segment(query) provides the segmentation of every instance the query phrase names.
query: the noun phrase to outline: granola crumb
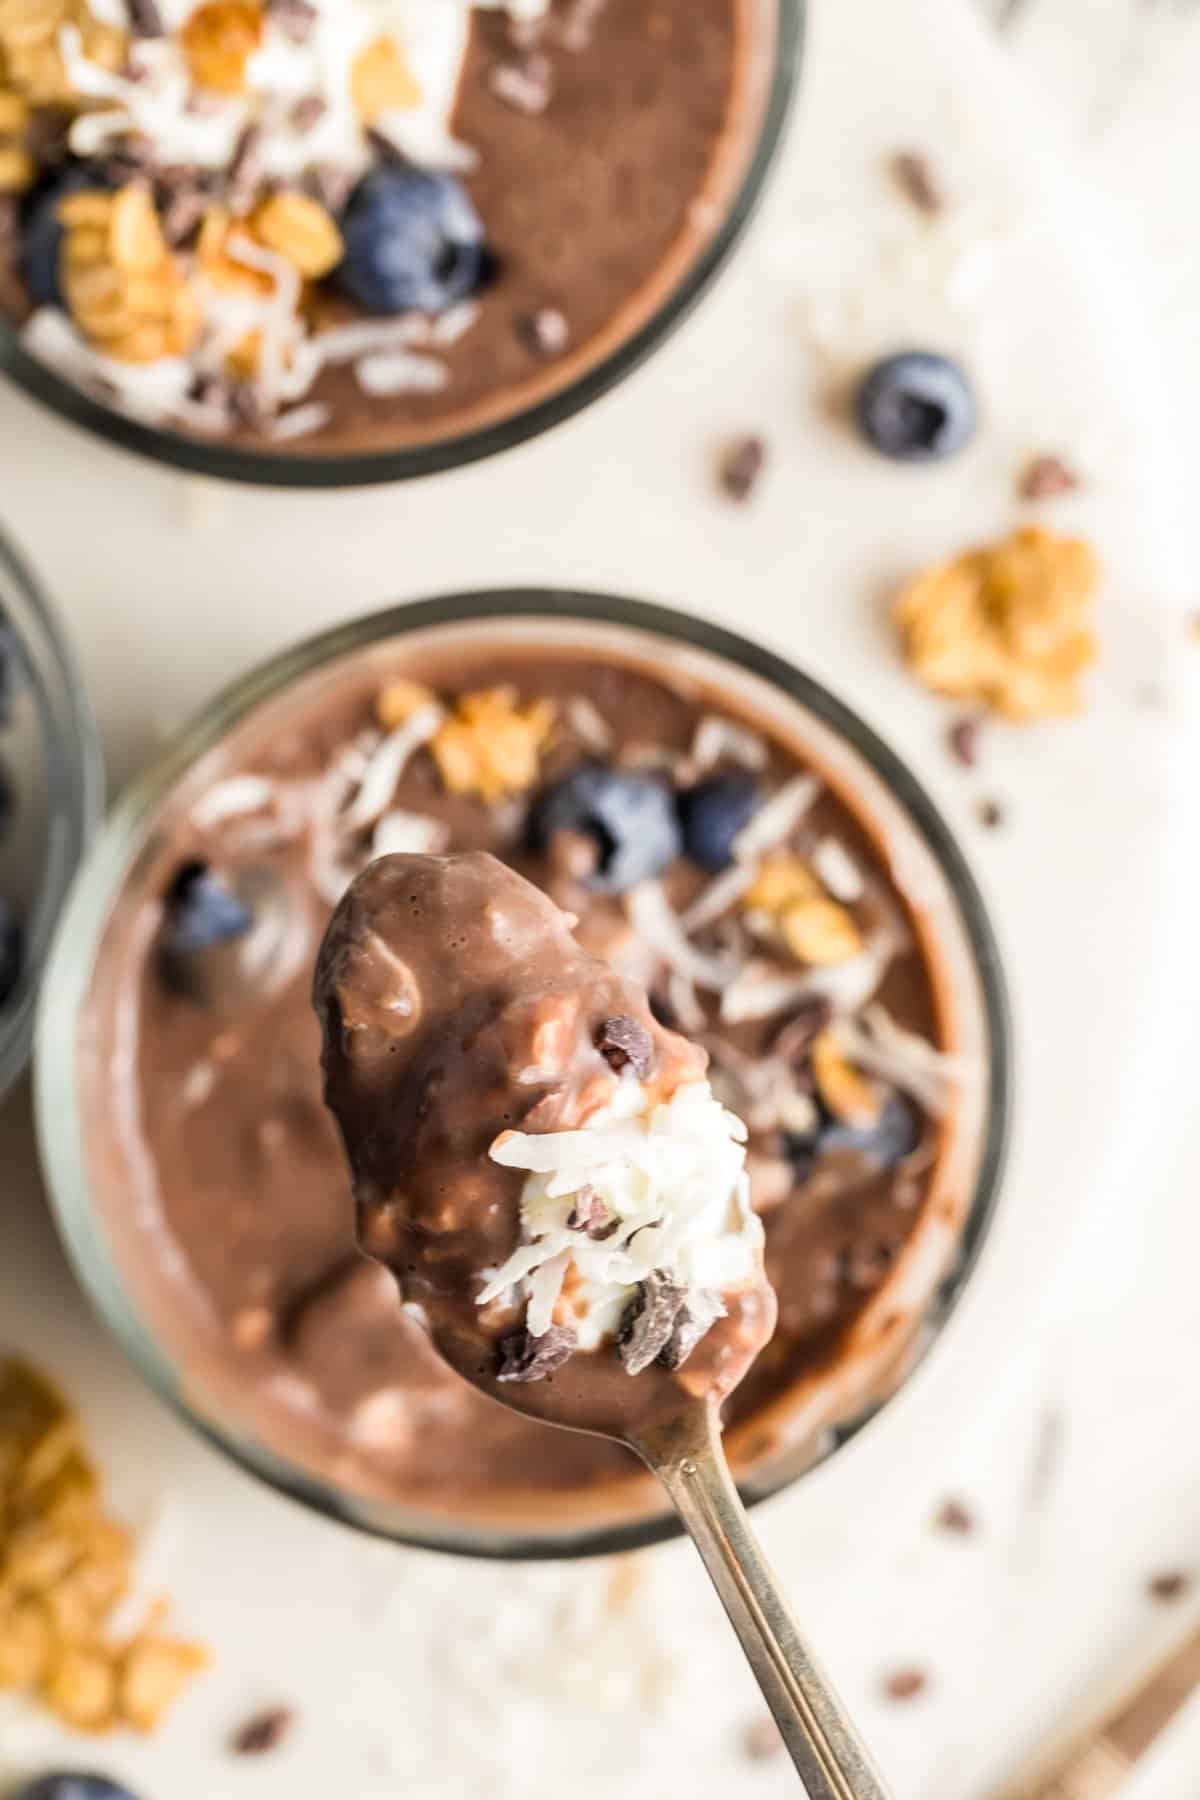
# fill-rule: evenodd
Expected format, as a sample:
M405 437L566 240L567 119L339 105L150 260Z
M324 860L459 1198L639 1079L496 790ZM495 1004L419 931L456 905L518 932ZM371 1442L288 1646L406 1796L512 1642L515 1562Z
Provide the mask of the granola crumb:
M453 794L476 795L490 804L527 791L538 782L541 752L556 722L555 702L544 698L521 704L514 688L503 687L460 695L454 714L443 723L430 745L444 787Z
M1008 817L1007 810L1001 802L992 798L986 798L978 803L977 814L980 823L986 830L997 830L1005 825Z
M896 1669L884 1678L882 1688L885 1698L900 1703L914 1700L927 1691L930 1681L928 1673L920 1668L910 1666Z
M1081 479L1076 469L1063 457L1057 454L1049 453L1035 456L1027 463L1018 480L1017 489L1019 498L1028 501L1036 501L1058 497L1075 491L1081 486Z
M902 196L919 212L929 217L935 217L945 209L945 198L940 182L928 157L919 150L906 149L894 152L888 160L888 171Z
M1184 1597L1192 1588L1192 1576L1185 1571L1174 1570L1161 1572L1150 1578L1147 1583L1147 1591L1150 1597L1157 1602L1167 1604L1173 1603Z
M907 663L916 677L935 692L986 706L1016 721L1071 715L1082 707L1082 675L1095 662L1098 650L1091 614L1100 570L1087 542L1032 525L995 544L979 547L922 572L905 586L895 601L893 614Z

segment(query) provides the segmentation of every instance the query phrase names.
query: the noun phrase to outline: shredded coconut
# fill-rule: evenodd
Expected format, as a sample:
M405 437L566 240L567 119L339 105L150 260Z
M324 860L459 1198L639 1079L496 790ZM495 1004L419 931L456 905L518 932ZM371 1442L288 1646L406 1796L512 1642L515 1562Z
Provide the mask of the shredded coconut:
M825 836L817 844L811 855L811 864L820 881L832 897L844 904L851 905L862 899L867 887L861 869L840 840Z
M763 739L748 729L716 715L707 715L698 723L690 753L692 762L698 772L707 772L724 758L734 761L753 771L759 771L766 766L768 755Z
M394 854L418 854L437 855L445 851L450 841L450 828L445 822L432 817L398 809L385 813L377 822L373 834L371 852L373 858Z
M412 755L434 737L444 718L444 709L435 701L416 709L403 724L382 741L371 756L363 773L355 796L339 822L348 832L373 826L387 809L396 787Z
M915 1100L928 1115L940 1118L946 1113L952 1094L963 1078L962 1059L936 1049L927 1039L898 1025L881 1003L870 1005L860 1019L839 1019L834 1026L838 1048L857 1068L890 1084Z
M655 1103L635 1079L625 1078L609 1105L583 1129L542 1134L503 1132L490 1149L493 1161L529 1172L520 1203L525 1240L499 1269L490 1271L477 1300L481 1306L514 1290L526 1301L526 1326L534 1337L543 1335L554 1322L571 1264L583 1286L568 1299L580 1349L593 1348L615 1328L639 1284L658 1272L698 1294L718 1297L754 1280L761 1254L762 1226L750 1208L744 1146L745 1128L714 1099L707 1082L687 1083L667 1103ZM585 1189L617 1225L612 1234L601 1239L567 1223Z
M566 703L564 711L568 725L588 748L598 754L606 754L612 748L612 732L607 722L592 701L581 693L570 697Z
M775 966L751 961L721 995L721 1019L727 1024L763 1019L811 1000L827 999L839 1015L857 1012L873 997L896 951L895 940L889 932L881 932L867 942L860 954L839 964L813 968L794 976L780 975Z
M679 918L672 909L660 883L651 880L634 887L626 897L627 912L634 929L648 946L662 958L673 972L708 990L723 990L737 976L739 965L734 957L708 954L697 949L690 943Z
M718 875L681 917L680 923L685 935L690 937L697 931L721 918L755 883L756 871L753 864L736 864Z
M784 843L814 802L820 790L818 781L812 775L800 774L788 781L764 803L734 840L733 853L736 861L751 861Z

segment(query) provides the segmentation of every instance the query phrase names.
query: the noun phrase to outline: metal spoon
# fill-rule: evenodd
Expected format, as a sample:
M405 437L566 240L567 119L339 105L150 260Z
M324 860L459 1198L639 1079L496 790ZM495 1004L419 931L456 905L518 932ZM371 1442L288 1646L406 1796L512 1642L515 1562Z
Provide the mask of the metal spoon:
M622 1436L663 1485L705 1565L755 1675L810 1800L887 1800L887 1791L843 1705L807 1647L754 1534L726 1462L717 1400L704 1396L688 1401L681 1391L681 1409ZM476 1381L462 1361L454 1365L493 1398L547 1423L565 1423L546 1390L560 1382L502 1386L490 1379ZM573 1375L569 1427L611 1437L612 1431L587 1424L577 1404L581 1389L586 1389L585 1358L575 1358L568 1366Z

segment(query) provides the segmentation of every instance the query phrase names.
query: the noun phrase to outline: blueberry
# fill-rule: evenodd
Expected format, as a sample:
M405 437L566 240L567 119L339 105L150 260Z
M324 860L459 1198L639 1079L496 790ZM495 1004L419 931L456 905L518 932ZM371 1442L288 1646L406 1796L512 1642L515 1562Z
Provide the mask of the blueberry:
M614 769L597 763L584 763L542 794L534 804L530 821L531 840L536 849L545 849L557 831L574 831L590 837L597 846L599 862L586 884L598 892L621 893L653 877L681 854L682 840L674 797L667 784L647 774Z
M11 1796L9 1800L137 1800L136 1796L126 1787L102 1775L88 1772L55 1772L38 1778L23 1786Z
M202 862L193 861L184 865L176 876L166 897L161 943L162 956L169 962L193 956L197 953L231 941L247 933L254 922L251 910L223 879Z
M821 1153L838 1150L854 1152L881 1170L893 1168L918 1147L922 1133L921 1118L915 1107L899 1094L892 1094L887 1100L878 1120L871 1126L855 1126L837 1119L822 1106L819 1123L811 1133L788 1136L787 1152L799 1179L804 1179Z
M854 400L858 426L872 446L889 458L913 462L942 460L963 448L975 433L977 409L973 389L962 367L947 357L927 352L905 352L882 360L866 372Z
M63 305L59 282L59 267L63 228L57 216L58 205L66 195L86 189L103 187L96 174L77 165L72 165L52 175L36 189L26 204L21 233L21 267L26 282L35 301L40 305Z
M742 771L713 775L680 795L679 806L685 853L707 871L717 872L727 867L733 859L733 841L751 818L758 803L758 789L752 777Z
M449 175L388 164L377 167L356 186L340 222L346 252L335 277L347 293L371 314L388 314L414 310L436 313L467 297L482 284L490 268L482 227L464 188Z
M0 1008L7 1003L15 989L21 973L24 954L24 934L20 923L7 902L0 898Z

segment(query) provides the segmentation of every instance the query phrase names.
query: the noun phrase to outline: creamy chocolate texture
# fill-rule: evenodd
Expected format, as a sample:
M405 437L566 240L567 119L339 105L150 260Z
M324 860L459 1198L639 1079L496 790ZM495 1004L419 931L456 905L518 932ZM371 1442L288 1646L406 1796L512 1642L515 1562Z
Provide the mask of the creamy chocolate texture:
M356 880L331 920L317 964L313 1001L323 1025L325 1086L353 1171L360 1243L395 1273L406 1301L421 1308L438 1349L474 1386L557 1423L626 1438L699 1395L728 1396L774 1328L775 1305L761 1273L761 1228L749 1209L740 1149L705 1160L704 1124L726 1120L701 1081L707 1057L656 1021L642 989L575 944L570 918L530 883L487 854L392 856L371 864ZM681 1184L668 1125L680 1100L679 1131L701 1139L685 1148L699 1164ZM523 1180L521 1141L551 1178ZM712 1271L704 1285L685 1280L696 1257ZM634 1284L609 1274L623 1262L646 1275ZM631 1165L624 1183L612 1166L624 1157ZM649 1111L650 1133L635 1122Z
M818 764L711 688L629 656L503 643L488 633L410 647L403 638L347 658L261 705L170 794L127 879L101 943L79 1048L90 1170L101 1221L136 1304L203 1406L337 1488L438 1514L557 1523L657 1510L660 1500L627 1451L600 1438L549 1430L478 1395L443 1362L390 1272L361 1257L342 1147L321 1096L320 1035L310 999L314 961L334 907L375 855L489 851L578 918L574 942L609 968L586 1013L599 1034L579 1063L597 1089L660 1066L701 1069L664 1023L707 1052L713 1094L748 1125L746 1166L780 1314L774 1334L726 1406L726 1444L743 1472L773 1452L797 1413L828 1423L825 1389L848 1381L858 1358L902 1351L951 1251L968 1198L950 1178L964 1068L929 926L890 872L888 845ZM513 1066L541 1067L529 1049L509 1055L504 1030L535 1028L519 1010L485 1026L478 1053L495 1054L494 1086L465 1143L480 1190L499 1199L495 1266L512 1251L534 1133L566 1124L555 1079L514 1087ZM268 871L290 921L269 968L240 1009L207 1007L185 983L163 980L162 952L238 924L195 880L179 883L190 866L238 900ZM439 968L406 937L415 992L396 976L380 1026L359 984L352 995L367 1052L355 1079L402 1057L407 1003L428 1027L468 980L449 941ZM487 1153L501 1127L514 1130L521 1159L506 1168ZM558 1387L570 1364L517 1384L524 1399ZM523 1323L500 1308L497 1342ZM364 879L387 881L388 859ZM629 981L649 990L651 1016Z

